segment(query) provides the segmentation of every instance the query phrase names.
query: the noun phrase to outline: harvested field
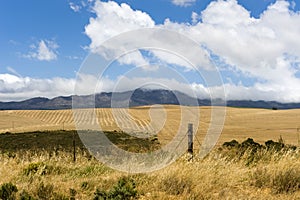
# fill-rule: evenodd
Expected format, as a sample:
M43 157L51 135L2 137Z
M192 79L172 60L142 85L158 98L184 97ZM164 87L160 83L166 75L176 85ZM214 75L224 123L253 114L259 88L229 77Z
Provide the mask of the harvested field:
M220 136L218 144L234 139L241 141L250 137L259 142L262 142L271 139L276 141L281 135L286 143L298 145L299 134L297 130L300 125L300 109L290 110L247 109L245 108L226 108L226 118L221 136ZM130 115L126 115L126 109L113 109L101 108L95 110L97 118L91 117L94 111L90 109L81 110L79 115L77 115L76 120L78 124L87 123L87 125L97 125L96 120L100 125L102 130L109 131L119 130L121 129L127 132L133 131L138 132L158 132L158 136L162 144L166 144L176 135L180 125L181 119L181 106L166 105L164 106L156 107L152 109L153 118L157 117L160 119L152 120L155 122L163 120L165 114L165 124L151 124L151 120L149 113L151 107L147 106L127 109ZM53 130L75 130L74 118L72 110L13 110L11 111L0 111L0 132L19 132ZM198 144L202 142L210 124L211 120L211 107L200 107L199 111L200 115L199 126L197 132L195 144L197 149ZM192 108L197 111L198 108Z

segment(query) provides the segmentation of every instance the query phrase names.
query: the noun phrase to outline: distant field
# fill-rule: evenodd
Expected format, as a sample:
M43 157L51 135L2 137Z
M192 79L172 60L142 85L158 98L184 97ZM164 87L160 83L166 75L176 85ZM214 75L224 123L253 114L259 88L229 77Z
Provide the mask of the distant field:
M299 140L300 132L298 133L297 128L300 127L300 109L290 110L277 110L257 109L235 108L226 108L226 119L224 128L218 144L234 139L241 141L249 137L253 138L260 143L270 139L275 140L282 136L286 143L297 145ZM0 133L11 132L17 132L39 131L50 130L75 130L75 125L72 110L40 110L34 111L20 110L14 111L0 111ZM180 106L168 105L164 107L166 115L166 121L164 127L158 134L159 139L162 144L167 143L177 132L181 117L181 111ZM114 112L118 113L119 122L124 127L140 130L140 127L145 127L150 123L149 111L150 107L139 107L128 109L132 119L135 123L129 123L125 116L122 118L125 109L115 109ZM110 131L119 130L114 117L112 109L103 108L96 109L97 119L103 130ZM197 131L196 149L206 133L210 123L211 107L200 107L200 127ZM77 119L78 123L88 122L92 124L96 123L90 117L91 110L83 110L81 116ZM158 113L160 108L156 108ZM145 132L149 130L145 128Z

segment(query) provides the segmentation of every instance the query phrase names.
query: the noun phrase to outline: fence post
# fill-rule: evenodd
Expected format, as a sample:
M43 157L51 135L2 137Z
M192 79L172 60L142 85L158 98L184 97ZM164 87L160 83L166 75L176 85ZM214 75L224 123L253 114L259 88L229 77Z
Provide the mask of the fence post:
M75 136L75 130L73 133L73 162L76 162L76 149Z
M297 131L298 141L298 145L300 148L300 133L299 132L300 128L298 126Z
M190 153L193 157L193 124L189 123L191 124L188 124L188 153Z

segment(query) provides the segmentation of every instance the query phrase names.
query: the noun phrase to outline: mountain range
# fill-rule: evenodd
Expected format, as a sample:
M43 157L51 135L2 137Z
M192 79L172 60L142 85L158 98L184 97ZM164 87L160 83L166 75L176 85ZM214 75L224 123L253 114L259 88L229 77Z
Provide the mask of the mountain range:
M16 101L10 102L0 102L0 110L47 110L72 109L72 100L76 103L75 107L80 108L90 108L94 107L99 108L143 106L147 105L162 104L167 104L193 106L199 105L200 106L210 106L212 102L208 99L197 99L178 91L163 90L159 89L153 90L138 89L134 91L120 92L113 93L111 92L105 92L93 95L77 96L78 95L64 97L62 96L56 97L51 99L40 97L33 98L17 102ZM226 106L233 107L254 108L277 109L289 109L300 108L300 103L282 103L274 101L267 101L237 100L230 100L226 102ZM216 100L216 105L224 105L222 100ZM88 103L93 102L95 103Z

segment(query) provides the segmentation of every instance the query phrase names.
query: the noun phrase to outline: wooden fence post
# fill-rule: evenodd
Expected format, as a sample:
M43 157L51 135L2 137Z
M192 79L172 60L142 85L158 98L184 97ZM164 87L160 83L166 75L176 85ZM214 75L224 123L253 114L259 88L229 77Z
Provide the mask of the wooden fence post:
M298 144L299 148L300 146L300 131L299 133L300 128L298 126L297 130Z
M76 162L76 149L75 136L75 130L73 133L73 162Z
M192 156L193 154L193 124L189 123L191 124L188 124L188 154L189 152Z

